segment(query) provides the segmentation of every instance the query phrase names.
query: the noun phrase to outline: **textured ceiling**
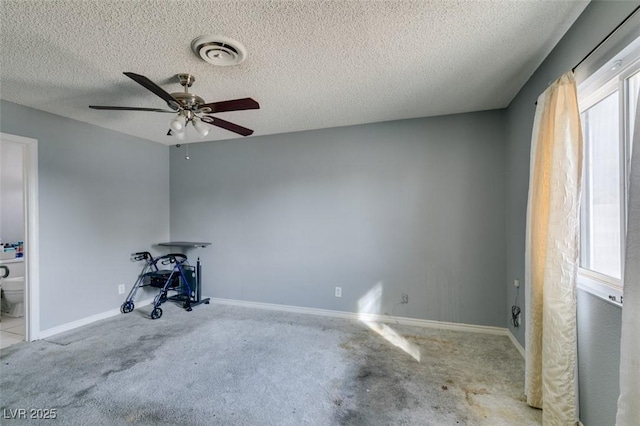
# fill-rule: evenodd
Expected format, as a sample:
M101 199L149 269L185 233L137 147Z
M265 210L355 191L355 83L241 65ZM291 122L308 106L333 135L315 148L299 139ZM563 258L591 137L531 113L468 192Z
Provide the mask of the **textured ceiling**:
M1 1L0 95L2 99L162 143L175 145L177 139L165 136L171 115L146 112L97 111L87 108L90 104L165 108L163 101L121 73L126 70L147 76L171 93L182 90L173 75L188 72L197 78L191 90L209 102L248 97L258 100L261 110L219 113L219 117L253 129L259 135L491 109L505 107L586 6L587 1L300 1L174 1L166 0L88 1ZM249 52L246 62L233 67L216 67L201 60L190 49L191 40L202 35L224 35L242 42ZM218 140L238 137L234 134L215 127L204 140ZM189 142L201 141L195 131L190 133Z

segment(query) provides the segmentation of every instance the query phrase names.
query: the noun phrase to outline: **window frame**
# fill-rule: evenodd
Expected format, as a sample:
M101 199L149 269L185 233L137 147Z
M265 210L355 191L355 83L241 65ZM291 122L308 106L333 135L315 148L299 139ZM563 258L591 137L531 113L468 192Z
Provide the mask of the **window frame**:
M579 101L580 115L618 91L618 109L624 97L620 89L620 82L616 76L606 82L583 99ZM580 226L580 238L581 242L587 240L587 230L581 225L586 219L584 207L588 201L588 194L584 192L589 177L588 172L589 155L584 145L583 179L581 193ZM579 264L579 272L593 279L602 281L614 288L622 288L622 280L584 267ZM620 213L620 227L624 220L626 199L625 201L624 174L623 167L620 167L619 185L618 189L621 204ZM619 145L619 153L620 157L618 161L619 167L624 160L625 153L623 147L624 141L619 122L618 127L619 135L618 139ZM621 242L621 246L624 246L624 229L620 229ZM620 247L620 259L624 259L624 254L623 247ZM578 261L581 262L581 255Z
M618 91L618 97L620 117L618 128L619 133L620 173L619 180L620 202L620 253L622 278L618 279L583 267L579 263L577 282L579 289L585 290L617 306L622 306L627 219L628 215L628 198L630 154L632 140L631 129L631 121L636 117L630 117L631 102L638 101L630 97L629 79L640 73L640 37L629 46L630 51L625 57L623 62L620 57L612 59L578 86L578 98L580 114L592 107L613 93ZM586 231L582 225L584 219L584 208L580 210L580 237L584 242ZM580 191L584 190L587 177L587 155L585 151L585 163L583 169L583 186ZM582 193L584 204L586 194Z

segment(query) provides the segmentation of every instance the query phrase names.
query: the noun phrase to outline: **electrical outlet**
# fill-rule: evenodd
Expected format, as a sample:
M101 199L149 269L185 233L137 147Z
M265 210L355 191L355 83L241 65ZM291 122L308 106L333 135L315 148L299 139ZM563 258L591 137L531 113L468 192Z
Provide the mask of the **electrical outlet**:
M119 284L118 287L118 294L124 294L125 292L125 284Z
M342 288L340 287L335 287L335 297L342 297Z
M520 283L518 279L514 279L514 285L517 289L518 288L520 287Z
M401 299L401 303L404 304L408 304L408 294L402 294Z

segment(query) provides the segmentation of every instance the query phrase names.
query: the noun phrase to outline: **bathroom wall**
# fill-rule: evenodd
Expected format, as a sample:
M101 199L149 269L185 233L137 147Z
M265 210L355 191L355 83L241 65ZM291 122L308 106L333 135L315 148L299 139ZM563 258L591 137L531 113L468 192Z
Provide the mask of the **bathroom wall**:
M23 186L24 182L23 171L23 146L12 142L4 141L0 140L0 241L4 243L20 241L24 240L24 190Z
M40 254L40 329L44 330L119 308L126 295L118 295L118 284L125 284L128 290L135 281L142 265L129 261L130 252L154 249L153 244L169 240L169 148L160 144L1 100L0 128L1 132L38 139Z

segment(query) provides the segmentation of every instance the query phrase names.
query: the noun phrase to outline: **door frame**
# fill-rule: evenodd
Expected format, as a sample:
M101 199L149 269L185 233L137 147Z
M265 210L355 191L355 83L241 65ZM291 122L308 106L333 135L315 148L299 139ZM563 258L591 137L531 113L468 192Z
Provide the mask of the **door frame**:
M24 188L25 246L24 244L25 267L25 338L26 342L38 340L40 332L39 250L39 225L38 170L38 141L34 139L0 132L0 138L4 141L21 144L24 148L24 162L23 166Z

